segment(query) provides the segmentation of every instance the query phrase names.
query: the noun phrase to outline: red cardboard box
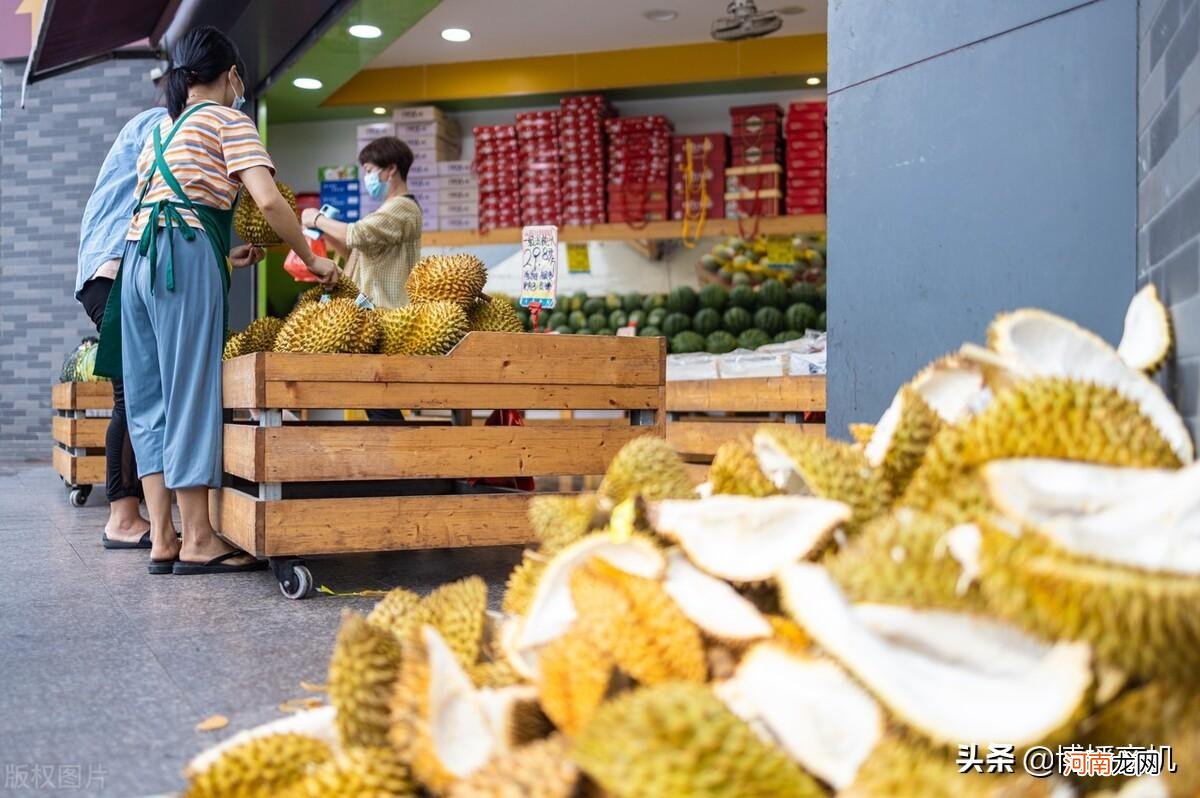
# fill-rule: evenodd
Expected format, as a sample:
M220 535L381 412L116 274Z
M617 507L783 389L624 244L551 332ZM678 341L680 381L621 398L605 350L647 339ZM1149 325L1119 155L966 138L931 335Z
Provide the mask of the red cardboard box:
M696 135L677 135L672 138L672 154L678 156L677 160L683 161L686 153L690 150L694 161L700 160L725 163L728 145L728 136L722 132Z
M816 142L822 143L826 142L826 131L824 127L819 128L813 128L790 131L788 138L789 142L797 141Z
M789 104L787 114L787 120L824 122L827 116L827 103L823 101L802 101Z
M825 183L827 176L827 169L823 164L820 166L805 166L793 165L790 161L786 168L787 183L789 186L795 183L799 183L811 181L819 181Z
M769 126L773 125L778 128L784 111L779 105L771 104L763 105L741 106L730 108L734 140L749 135L761 135Z
M788 213L792 215L823 215L827 212L825 203L807 205L803 205L794 203L788 200Z
M794 120L789 118L785 125L784 134L785 138L790 138L799 133L805 133L811 131L819 131L824 132L828 129L826 123L823 118L819 120L810 120L806 119Z
M787 142L787 150L789 158L811 159L817 157L824 158L827 151L827 141L823 140L819 141L806 140L802 139L789 139Z
M500 140L516 140L517 134L515 125L496 125L494 126L478 126L473 128L473 133L477 148L480 143L489 142Z
M782 197L761 197L753 199L725 200L725 218L735 219L759 217L771 217L781 215L782 207Z
M736 141L732 144L732 158L731 162L733 166L749 166L763 164L783 164L783 149L773 143L761 146L753 144L749 145Z
M638 132L660 132L673 130L673 125L665 116L657 115L648 115L646 116L610 118L605 120L606 130L610 136L619 136L623 134Z

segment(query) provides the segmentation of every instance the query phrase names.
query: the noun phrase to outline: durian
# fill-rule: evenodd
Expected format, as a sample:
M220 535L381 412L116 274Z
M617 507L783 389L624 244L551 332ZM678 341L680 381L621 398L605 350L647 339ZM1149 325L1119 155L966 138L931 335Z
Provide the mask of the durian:
M778 575L787 610L823 650L839 662L869 690L898 721L937 744L953 746L1002 740L1020 748L1052 739L1070 727L1088 707L1092 682L1091 652L1086 643L1043 644L1011 627L970 615L878 605L849 606L828 574L819 566L803 563L788 567Z
M777 488L761 471L750 446L740 441L728 441L720 446L716 452L709 470L709 480L714 494L730 494L754 497L762 497L778 494Z
M616 663L610 651L585 628L575 628L543 648L539 655L538 693L542 708L558 729L569 735L575 735L584 727L607 696L616 678Z
M884 511L890 500L887 484L879 471L871 466L863 452L844 442L809 435L791 425L769 424L760 426L754 437L754 449L761 469L776 486L788 494L811 495L844 503L851 508L850 526L857 527Z
M390 632L402 639L412 628L411 620L414 611L421 601L421 597L415 592L399 587L391 590L377 603L367 617L367 621L376 627Z
M473 683L479 688L499 688L511 686L522 683L522 678L505 659L477 663L470 668L469 674Z
M184 798L227 798L232 795L241 798L272 798L297 782L313 769L332 758L332 751L326 743L303 735L293 734L275 734L256 738L228 750L209 766L192 775Z
M847 426L851 436L855 443L865 446L870 440L874 433L874 425L866 423L852 423Z
M1127 310L1122 338L1116 351L1123 361L1132 368L1151 374L1158 370L1167 357L1172 344L1171 324L1169 314L1159 297L1153 283L1149 283L1134 296Z
M805 496L779 496L756 499L740 496L718 495L693 501L663 501L651 507L651 523L660 535L679 544L692 562L707 573L734 582L745 583L769 579L781 568L806 557L812 557L830 542L836 529L850 518L850 509L840 502Z
M468 309L468 319L470 331L482 331L520 333L524 331L524 327L511 302L508 298L500 295L494 295L489 298L482 298L475 301Z
M577 739L571 757L614 798L680 798L691 796L710 798L767 798L774 795L801 798L824 796L823 788L776 747L762 741L748 725L727 709L706 685L672 683L643 688L622 695L603 705Z
M534 496L528 504L528 516L534 535L541 542L540 553L551 555L579 539L594 529L603 527L597 516L597 500L594 494L573 495L556 495Z
M487 586L483 579L476 575L440 586L422 599L413 614L414 624L429 624L438 631L442 639L453 651L464 668L472 665L479 659L484 636L487 601Z
M323 296L328 295L330 299L348 299L355 300L360 292L358 285L348 277L339 277L335 285L331 287L320 285L308 289L299 295L294 309L301 307L306 304L319 302Z
M650 434L636 438L625 445L613 459L599 488L599 495L613 506L618 505L630 498L639 497L649 500L693 498L695 489L682 459L664 439Z
M340 747L336 723L336 712L333 706L324 705L311 709L303 710L246 730L241 731L203 750L190 760L184 770L184 775L190 778L204 771L230 751L240 748L253 741L272 736L300 736L323 744L333 751Z
M415 333L420 312L419 307L415 305L407 305L399 308L376 310L376 319L379 330L379 341L378 350L381 354L392 355L414 355Z
M431 255L421 259L413 268L406 282L406 290L413 303L439 302L443 301L455 303L465 310L470 307L479 299L487 277L486 267L480 259L468 253L458 253L451 255Z
M386 746L389 726L389 709L392 690L400 664L401 650L400 644L391 633L376 628L360 615L347 612L343 617L329 667L329 698L337 713L336 720L340 739L345 746Z
M391 747L360 747L348 749L312 772L293 790L286 793L286 798L328 798L333 795L339 798L418 798L417 788L409 769Z
M239 237L245 242L261 246L279 246L283 241L267 221L251 195L248 191L242 191L234 212L233 227ZM276 187L290 207L293 214L297 213L297 207L295 195L291 188L283 182L276 181Z
M663 581L664 590L684 614L708 636L724 643L742 643L772 636L772 626L759 610L725 581L709 575L693 565L681 551L673 550L667 554L667 567Z
M289 316L280 330L275 341L274 352L341 353L361 354L371 352L375 346L376 326L371 311L359 307L351 300L342 298L323 303L306 303L297 307Z
M894 497L902 494L913 474L919 466L931 441L942 425L940 417L927 403L916 388L907 385L902 387L875 426L873 434L863 451L867 461L873 468L881 469L882 477L888 486L889 494Z
M231 336L227 342L223 354L223 359L227 360L241 355L258 352L268 352L273 350L276 338L284 323L282 319L271 317L263 317L252 322L242 331Z
M448 794L448 798L578 798L581 776L578 767L569 759L570 743L561 734L543 740L531 743L496 758L467 778L454 784Z
M462 338L469 331L466 313L461 307L451 302L435 301L416 305L408 343L400 354L423 355L443 355L449 352Z

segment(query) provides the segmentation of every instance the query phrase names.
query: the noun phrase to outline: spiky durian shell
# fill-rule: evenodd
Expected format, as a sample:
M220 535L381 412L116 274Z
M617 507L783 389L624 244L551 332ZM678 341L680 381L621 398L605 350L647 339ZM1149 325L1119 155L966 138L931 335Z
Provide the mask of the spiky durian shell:
M469 671L473 683L480 688L502 688L520 684L524 681L507 660L496 660L476 663Z
M449 798L581 798L577 790L580 786L581 775L578 768L569 758L570 744L562 735L555 736L528 744L495 759L467 778L455 784L448 793Z
M597 558L576 571L570 579L571 593L579 619L576 625L592 638L596 649L609 651L618 668L642 684L655 684L670 681L703 682L707 677L707 662L701 633L669 596L659 581L631 575Z
M234 213L233 226L239 237L245 242L265 246L275 246L284 242L267 222L256 203L248 191L242 191ZM297 210L295 195L291 187L277 180L275 185L289 206L294 214Z
M407 766L390 747L359 747L345 750L310 774L293 789L286 794L286 798L327 798L334 796L341 798L417 798L418 794L416 785Z
M494 295L489 299L479 299L470 306L468 310L469 329L473 331L491 331L498 332L519 333L524 331L523 325L510 300L499 295Z
M638 496L650 500L695 498L695 489L681 458L664 439L651 435L636 438L625 445L613 459L599 488L599 493L613 505Z
M799 653L806 653L811 649L813 644L812 640L800 625L790 618L782 615L772 614L764 615L772 628L772 640L787 649Z
M584 727L607 696L614 677L616 664L611 652L605 646L605 642L592 636L585 627L573 629L546 646L539 652L537 685L539 698L542 708L558 729L569 735L575 735Z
M421 259L413 268L406 283L406 290L411 300L415 303L445 301L456 303L463 309L469 308L480 296L487 278L486 267L480 259L468 253L457 253L450 255L431 255Z
M484 637L487 602L487 586L485 581L476 575L442 585L423 598L412 614L413 629L428 624L436 629L464 668L469 668L479 659Z
M380 334L378 349L380 353L390 355L413 355L414 335L420 313L418 306L408 305L403 307L377 311L376 316Z
M241 333L234 333L228 337L223 348L222 357L223 361L230 360L245 354L245 336Z
M1019 457L1055 458L1121 466L1174 468L1180 465L1178 457L1153 424L1141 412L1138 405L1109 388L1058 378L1037 378L1016 383L1000 391L984 410L958 425L945 428L936 435L901 502L905 506L928 510L943 498L948 486L967 472L991 460Z
M1092 645L1097 661L1141 678L1165 677L1200 685L1200 580L1190 576L1151 572L1090 560L1070 553L1029 532L1016 538L985 523L980 557L981 587L989 610L1048 640L1084 640Z
M869 442L874 433L875 425L867 423L852 423L848 425L849 431L855 443L863 445Z
M946 535L952 526L938 517L901 509L872 521L841 550L822 562L852 601L905 605L920 608L939 608L963 610L979 610L983 608L982 595L947 547Z
M449 301L432 301L417 304L407 354L418 355L443 355L449 352L462 338L468 331L468 322L466 313L461 306Z
M411 629L410 617L421 601L421 597L415 592L399 587L391 590L381 599L367 616L367 621L378 628L386 630L401 638Z
M393 635L372 625L360 614L345 613L339 630L329 668L329 698L336 711L336 722L340 740L346 746L386 746L389 726L391 693L400 666L401 646Z
M779 491L762 472L749 445L740 441L728 441L720 446L716 452L709 470L709 479L714 493L761 497L776 495Z
M253 321L242 331L230 337L226 344L222 359L227 360L245 354L260 352L269 352L273 350L277 336L284 323L283 319L272 317L264 317Z
M528 516L533 532L541 544L540 553L546 556L550 556L574 542L592 530L604 526L597 518L597 500L595 494L583 494L578 496L535 496L529 501Z
M902 495L913 475L920 465L931 442L936 434L943 426L941 419L914 388L905 385L899 396L900 406L899 417L883 458L879 465L891 496L897 497ZM864 451L872 452L869 444ZM878 435L878 425L873 432Z
M364 327L372 324L369 311L359 307L351 300L342 298L327 302L307 303L298 307L289 316L281 328L275 341L274 351L282 352L329 353L348 353L361 354L370 352L374 347L374 341Z
M360 292L356 283L348 277L339 277L335 285L330 288L320 285L309 289L300 294L296 301L295 309L307 304L317 302L327 293L331 299L345 298L355 300Z
M546 567L547 559L543 556L526 550L521 561L508 576L501 606L503 612L513 615L522 615L527 611L532 600L539 580Z
M777 748L761 740L753 730L724 706L706 685L672 683L639 689L613 699L600 708L576 741L572 758L614 798L679 798L683 796L704 796L708 798L765 798L770 795L797 798L824 796L824 789Z
M326 743L303 735L295 734L274 734L250 740L229 750L210 766L192 777L185 793L185 798L260 798L271 798L285 791L312 770L330 760L332 752Z

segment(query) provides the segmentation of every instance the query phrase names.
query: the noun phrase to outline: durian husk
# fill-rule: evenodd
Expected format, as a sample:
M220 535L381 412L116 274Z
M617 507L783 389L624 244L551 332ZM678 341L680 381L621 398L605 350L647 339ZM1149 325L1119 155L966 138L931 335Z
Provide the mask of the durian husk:
M399 587L391 590L377 603L367 617L367 621L376 627L387 631L402 639L413 628L410 620L414 611L421 602L421 596L412 591Z
M583 494L576 496L566 495L562 496L550 495L532 497L528 507L528 516L534 535L540 542L539 554L551 556L595 529L605 526L598 514L597 501L595 494Z
M413 626L428 624L436 629L464 668L470 668L479 660L485 633L487 605L487 586L485 581L476 575L440 586L423 598L413 614Z
M741 441L728 441L720 446L716 452L709 470L709 480L714 494L730 494L754 497L763 497L776 495L779 491L760 469L751 447L748 443Z
M501 604L502 611L511 615L522 615L527 612L536 590L538 581L546 568L547 558L530 550L526 550L521 561L508 576Z
M245 242L261 246L276 246L284 242L268 223L253 198L248 191L242 191L234 212L233 227L240 238ZM291 188L283 182L276 181L276 186L294 214L298 211L295 195Z
M1151 374L1157 372L1170 353L1173 341L1170 313L1159 297L1154 283L1147 283L1135 296L1127 309L1123 334L1117 352L1123 361L1132 368Z
M897 497L902 495L913 475L920 465L933 438L943 425L939 416L925 401L915 388L906 385L898 393L890 406L875 426L871 440L865 445L864 454L871 465L880 468L890 496Z
M286 794L285 798L328 798L333 795L339 798L418 798L417 787L407 766L391 747L360 747L345 750L311 773Z
M875 425L867 423L850 423L848 427L851 437L855 443L865 446L870 440L874 433Z
M343 298L355 300L360 292L358 285L352 279L345 277L339 277L335 285L331 287L320 285L306 290L298 296L294 310L306 304L319 302L322 296L329 295L330 299L339 299Z
M613 641L599 639L585 626L579 626L548 645L538 654L539 676L537 683L538 695L543 710L558 729L568 735L574 736L580 732L606 698L617 677L615 660L609 647Z
M599 488L599 495L612 507L629 499L640 497L650 501L666 499L687 499L695 497L695 487L681 458L664 439L653 435L646 435L634 439L621 448L611 463Z
M311 302L300 305L290 314L276 337L274 351L283 352L364 354L373 351L376 345L377 329L371 311L358 307L352 299L340 298L324 302Z
M476 663L469 670L472 681L478 688L502 688L522 684L524 680L512 667L506 660L493 660Z
M475 301L468 309L468 320L470 330L475 331L518 333L524 332L524 327L511 302L507 297L497 294L487 298L482 298Z
M571 757L613 798L679 798L699 795L708 798L764 798L775 795L802 798L825 796L824 789L778 748L762 741L753 730L724 706L707 685L670 683L627 692L602 705L576 740Z
M284 320L268 316L253 321L242 331L232 336L226 345L223 358L227 360L238 356L251 353L272 351L277 337L284 324Z
M400 666L401 646L391 633L377 628L360 615L346 612L339 630L329 668L329 698L336 711L336 723L343 746L366 746L375 747L387 745L392 690Z
M563 735L555 735L549 738L528 744L496 758L467 778L456 783L449 791L448 798L585 798L592 791L582 788L582 774L569 757L570 743Z
M470 307L479 299L487 277L486 267L480 259L468 253L457 253L450 255L431 255L421 259L413 268L406 283L406 290L411 300L416 303L447 301L458 305L465 310Z
M333 753L326 743L303 735L295 734L275 734L256 738L230 749L204 770L191 775L189 784L184 794L185 798L226 798L233 795L242 798L272 798L296 784L310 772L331 759Z

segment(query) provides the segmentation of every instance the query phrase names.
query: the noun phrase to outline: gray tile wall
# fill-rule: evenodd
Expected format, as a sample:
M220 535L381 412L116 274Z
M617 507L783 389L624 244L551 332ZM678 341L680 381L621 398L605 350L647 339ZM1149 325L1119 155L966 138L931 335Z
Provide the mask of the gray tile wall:
M0 63L0 460L49 459L51 445L49 395L65 353L94 331L82 308L73 298L80 219L103 158L126 119L155 102L155 88L147 76L152 62L136 60L103 63L31 86L25 110L18 108L23 62Z
M1195 0L1139 0L1138 135L1138 284L1153 282L1172 311L1176 343L1173 359L1163 370L1158 379L1172 395L1196 437L1200 437L1200 4Z

